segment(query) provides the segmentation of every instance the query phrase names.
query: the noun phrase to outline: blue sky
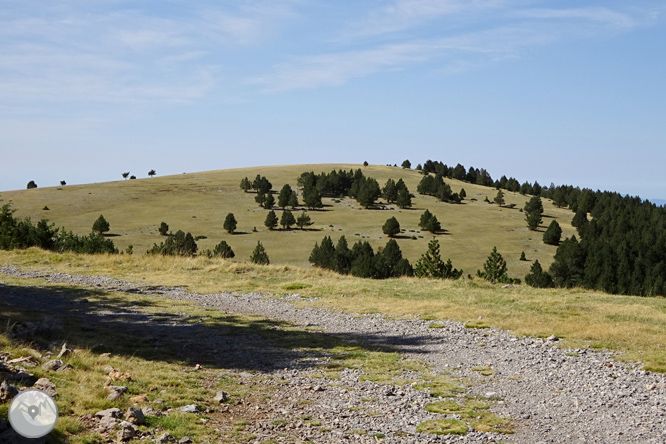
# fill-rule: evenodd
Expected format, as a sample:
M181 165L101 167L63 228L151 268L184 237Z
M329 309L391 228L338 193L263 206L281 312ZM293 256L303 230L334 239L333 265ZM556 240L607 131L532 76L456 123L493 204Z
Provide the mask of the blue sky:
M152 168L160 175L258 165L337 162L391 164L409 159L415 165L429 159L487 169L496 179L503 174L526 180L612 190L648 198L666 198L666 19L666 7L662 1L401 0L335 1L282 0L221 2L88 0L34 1L0 0L0 190L23 189L31 179L42 186L119 180L125 170L144 178Z

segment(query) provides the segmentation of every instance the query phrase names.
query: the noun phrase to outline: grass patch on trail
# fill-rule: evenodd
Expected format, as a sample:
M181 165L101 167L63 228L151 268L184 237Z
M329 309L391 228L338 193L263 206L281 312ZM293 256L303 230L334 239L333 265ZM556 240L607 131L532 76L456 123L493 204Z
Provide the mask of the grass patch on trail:
M428 412L448 415L453 414L459 415L463 421L470 424L477 431L510 434L514 432L511 420L507 418L502 418L489 411L490 404L477 400L468 400L463 403L452 400L433 402L425 407Z
M666 372L666 298L612 295L581 289L537 289L523 285L505 289L484 281L463 279L456 281L409 278L374 280L339 275L326 270L275 265L265 266L200 257L188 258L136 255L103 255L97 256L51 253L36 249L20 251L0 251L0 265L13 264L27 269L114 277L137 283L146 283L185 287L197 293L214 293L225 291L278 293L282 287L296 283L310 286L297 290L304 300L298 304L363 313L379 312L396 317L427 316L431 319L451 319L468 323L477 321L480 315L486 325L510 330L516 334L543 337L554 335L563 339L559 345L566 348L584 348L593 344L621 352L620 360L644 362L646 371ZM317 297L316 301L308 302L307 297Z
M441 435L450 434L461 435L465 435L469 428L463 421L452 419L441 419L437 420L432 420L421 423L417 427L417 431L423 433L427 433Z

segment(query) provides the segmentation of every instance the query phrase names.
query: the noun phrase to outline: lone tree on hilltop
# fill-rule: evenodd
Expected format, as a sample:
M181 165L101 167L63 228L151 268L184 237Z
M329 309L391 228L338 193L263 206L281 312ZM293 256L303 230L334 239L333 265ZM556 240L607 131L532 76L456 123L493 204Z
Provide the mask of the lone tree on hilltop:
M61 180L60 183L61 186L66 186L66 182L65 180Z
M402 168L407 169L411 169L411 162L408 160L406 160L401 164Z
M398 221L395 217L390 217L385 223L382 228L383 233L387 235L389 237L393 237L399 233L400 233L400 225Z
M152 169L148 172L148 176L152 177L156 175L156 171L153 169Z
M291 226L295 224L296 220L291 211L287 210L284 210L282 214L280 224L282 225L283 229L285 229L289 230Z
M313 224L309 215L304 211L302 211L302 212L298 217L296 221L296 225L302 230L305 226L309 226Z
M160 234L161 235L166 236L169 230L169 227L167 223L162 221L158 230Z
M484 271L477 270L477 275L493 283L509 283L513 281L508 276L506 262L498 251L496 247L493 247L493 249L484 265Z
M135 174L134 176L133 174L131 177L130 175L130 180L135 180L136 178Z
M366 167L370 164L366 161L364 161L363 164L364 167Z
M223 227L229 234L233 234L237 227L237 222L233 213L228 213L226 217L224 222Z
M435 239L429 242L428 249L417 262L414 268L414 274L419 277L427 277L445 279L458 279L462 274L462 270L458 270L453 267L450 259L449 258L445 264L441 258L439 250L439 241Z
M31 180L27 185L27 189L33 189L38 187L34 180Z
M544 234L543 239L544 243L552 245L559 245L562 233L562 229L556 220L553 220Z
M256 264L261 265L269 265L270 261L266 251L260 241L258 241L257 245L254 250L250 258L250 261Z
M269 230L272 230L276 228L278 224L278 218L275 212L276 211L271 210L267 215L265 219L264 224Z
M123 174L122 172L122 177L125 179L127 179L130 174L130 172L124 172Z
M92 230L100 235L110 230L110 226L108 222L103 216L104 215L100 215L100 217L95 221L93 225Z
M505 204L504 195L504 194L501 189L499 189L497 194L495 198L494 197L494 202L500 206L500 207L504 205Z

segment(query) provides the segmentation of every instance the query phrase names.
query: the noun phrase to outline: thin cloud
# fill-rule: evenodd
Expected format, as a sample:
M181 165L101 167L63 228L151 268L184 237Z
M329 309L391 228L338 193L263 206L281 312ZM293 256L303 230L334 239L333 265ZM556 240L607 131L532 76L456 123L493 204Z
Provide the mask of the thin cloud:
M519 12L515 15L520 18L551 20L563 20L576 19L593 21L603 23L611 26L623 28L630 28L637 25L638 21L632 17L626 14L600 7L598 8L584 8L562 9L531 9Z

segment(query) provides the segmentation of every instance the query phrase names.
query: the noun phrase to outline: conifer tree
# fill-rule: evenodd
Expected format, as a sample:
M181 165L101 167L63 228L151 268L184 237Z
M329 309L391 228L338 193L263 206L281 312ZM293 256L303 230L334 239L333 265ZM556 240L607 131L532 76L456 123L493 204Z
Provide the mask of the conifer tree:
M401 165L402 168L406 169L410 169L411 167L411 162L409 160L405 160Z
M414 275L421 277L441 278L442 279L448 278L453 279L458 279L462 274L462 270L458 270L453 267L450 259L449 258L445 264L441 258L439 250L439 241L435 239L429 242L428 249L417 262L414 268Z
M521 252L520 261L527 261L527 259L524 251Z
M255 197L255 201L259 206L263 207L266 200L266 194L260 191L258 191L256 196Z
M336 245L332 260L330 264L331 269L339 273L343 274L347 274L350 272L352 259L351 255L351 251L348 247L347 241L344 235L341 236Z
M477 270L477 275L493 283L507 283L512 281L507 274L507 269L506 262L503 258L500 253L497 252L497 248L494 246L492 251L484 265L484 271Z
M587 218L587 214L586 212L579 209L576 213L571 222L571 225L579 229L584 225L589 222Z
M226 259L235 257L235 254L231 248L227 243L227 242L223 240L218 244L217 244L212 252L213 256L224 258Z
M280 224L282 225L283 229L285 229L289 230L291 226L295 224L296 220L291 211L287 210L284 210L281 217Z
M302 211L301 216L300 214L296 221L296 225L302 230L305 226L309 226L313 224L309 215L304 211Z
M357 197L356 198L361 205L366 208L369 208L375 205L375 201L381 196L381 191L379 185L375 179L371 178L366 178L360 186Z
M463 200L465 199L467 195L465 190L463 187L459 193L459 196L461 200Z
M562 233L562 229L556 220L553 220L544 234L543 239L544 243L552 245L559 245Z
M533 287L540 288L548 288L553 286L553 281L551 276L546 272L544 272L538 260L535 260L531 267L529 274L525 276L525 283Z
M323 268L329 269L333 267L331 267L335 251L331 238L329 236L325 236L321 242L321 246L316 243L311 253L309 260L313 265Z
M398 192L395 181L389 178L386 183L382 191L382 194L387 203L391 203L397 201Z
M246 177L242 179L240 183L240 188L244 190L244 192L248 192L252 187L252 183L249 181L248 177Z
M394 217L390 217L385 223L382 228L383 233L390 237L394 237L396 234L400 233L400 225L396 218Z
M540 224L541 224L542 220L543 207L541 199L539 196L533 196L525 205L524 210L527 223L529 229L533 231L537 229Z
M263 265L269 265L270 261L266 251L260 241L258 241L257 245L254 250L250 258L250 261L256 264Z
M494 202L500 206L500 207L504 205L505 204L504 195L504 194L501 189L499 189L497 194L495 198L494 197Z
M428 231L434 234L441 230L441 223L437 220L436 216L431 213L427 209L422 215L420 219L419 225L423 230Z
M413 271L411 266L407 260L403 258L401 250L398 244L394 239L390 239L380 254L375 255L381 258L381 266L375 267L382 270L380 277L388 278L393 277L399 277L403 275L411 275Z
M409 192L405 187L405 189L401 189L398 193L396 204L401 209L409 208L413 205L412 204L411 196Z
M305 184L303 191L303 197L304 203L309 209L322 208L323 206L321 198L321 195L318 190L316 186Z
M233 234L236 229L237 225L237 222L235 218L233 213L228 213L226 217L224 222L223 227L229 234Z
M275 229L276 226L277 228L278 222L278 218L275 212L276 211L271 210L267 215L265 219L264 225L271 230Z
M292 191L292 192L288 200L288 201L287 205L291 207L293 209L299 205L298 199L297 195L295 191Z
M101 235L102 234L109 231L110 230L110 226L106 219L101 214L98 219L94 222L92 229L95 232Z
M166 236L169 230L169 228L168 224L165 223L167 222L161 222L160 226L158 230L160 234L161 235Z
M272 208L275 204L275 199L272 194L272 193L269 192L266 196L263 206L264 209L272 209Z
M285 184L282 188L279 194L278 199L278 207L283 208L283 209L287 206L289 205L289 201L293 193L293 191L289 184Z

